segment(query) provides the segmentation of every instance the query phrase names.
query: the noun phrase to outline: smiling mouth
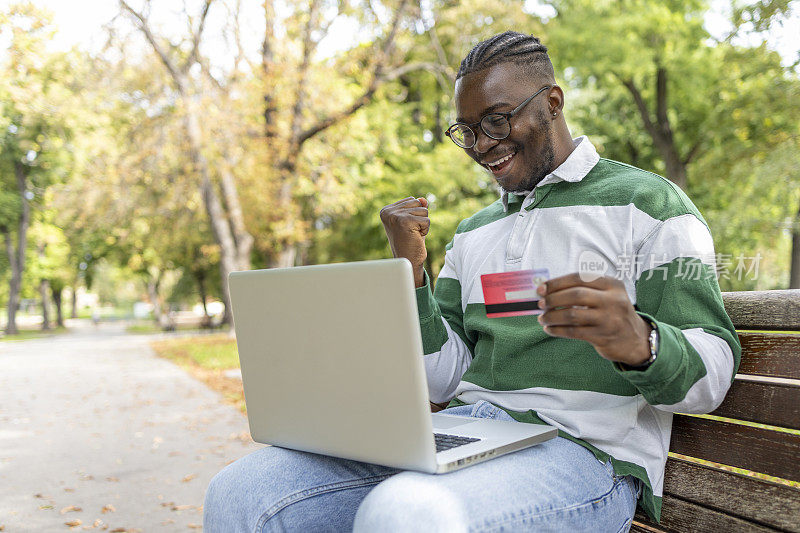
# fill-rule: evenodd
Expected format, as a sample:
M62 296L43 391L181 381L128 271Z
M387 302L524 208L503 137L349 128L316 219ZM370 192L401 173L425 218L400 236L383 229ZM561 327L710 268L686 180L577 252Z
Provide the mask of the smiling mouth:
M511 162L513 158L516 154L516 152L513 152L492 162L488 163L484 163L484 166L490 170L493 174L497 174L503 171Z

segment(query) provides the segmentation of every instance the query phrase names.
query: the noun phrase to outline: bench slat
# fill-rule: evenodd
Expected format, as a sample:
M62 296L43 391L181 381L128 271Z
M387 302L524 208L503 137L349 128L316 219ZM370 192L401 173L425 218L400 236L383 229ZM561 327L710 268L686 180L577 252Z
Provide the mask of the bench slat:
M788 433L677 414L674 418L670 451L680 454L766 474L794 481L800 481L800 463L797 459L800 455L800 436Z
M657 525L653 523L640 511L636 514L634 524L630 531L647 532L660 531L693 532L715 531L728 533L749 532L773 532L778 530L735 517L682 500L666 495L663 499L661 523Z
M800 335L743 332L738 334L742 345L742 360L739 369L739 373L796 379L800 379Z
M795 429L800 429L800 380L795 383L771 383L767 381L747 381L740 379L736 379L721 405L711 414L723 417L749 421L781 427Z
M754 291L742 292L730 292L722 293L723 301L727 312L737 329L794 330L800 330L800 289L792 289L790 290Z
M664 492L699 505L707 507L735 516L789 531L800 532L800 489L718 469L713 467L687 462L679 459L669 458L665 474Z

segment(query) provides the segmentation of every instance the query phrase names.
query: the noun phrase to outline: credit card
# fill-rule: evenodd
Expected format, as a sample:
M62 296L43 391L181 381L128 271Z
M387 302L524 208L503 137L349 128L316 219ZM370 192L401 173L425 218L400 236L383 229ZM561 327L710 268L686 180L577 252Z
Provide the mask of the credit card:
M544 269L526 270L487 274L481 275L481 280L487 317L493 318L542 314L543 310L538 308L539 295L535 292L538 286L549 279L549 269Z

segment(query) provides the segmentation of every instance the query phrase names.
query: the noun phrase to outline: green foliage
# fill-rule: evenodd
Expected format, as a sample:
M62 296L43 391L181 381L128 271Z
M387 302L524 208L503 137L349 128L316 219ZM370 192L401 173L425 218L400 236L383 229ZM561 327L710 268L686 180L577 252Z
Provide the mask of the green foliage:
M735 290L787 287L790 254L787 224L800 205L800 175L796 156L800 131L800 80L792 70L781 65L781 58L763 44L752 48L713 40L702 24L709 5L701 1L660 2L648 0L617 2L595 2L587 0L560 0L551 2L559 14L547 28L549 49L569 88L567 115L574 129L597 139L601 155L633 164L665 175L665 163L644 126L642 115L624 81L628 80L637 86L654 121L656 113L656 70L663 69L667 81L665 107L677 152L684 161L688 175L687 192L709 221L718 253L728 256L763 257L759 279L721 279L722 289ZM787 12L790 2L763 2L750 5L734 4L732 23L738 32L764 29Z
M731 3L732 38L715 42L704 26L710 3L704 0L552 0L543 4L557 13L544 22L523 8L534 3L436 0L410 6L388 58L395 65L425 65L398 75L378 89L369 104L303 144L289 185L298 217L290 228L278 198L285 179L279 164L287 159L296 99L305 101L296 125L302 128L342 109L368 89L377 40L395 4L355 1L337 2L341 16L359 21L362 42L334 55L314 55L301 88L302 40L309 13L290 3L279 18L283 37L277 40L273 68L268 78L245 58L212 81L199 63L189 72L189 98L202 109L204 149L217 188L221 169L229 168L236 179L247 229L255 236L254 267L271 265L290 233L299 241L301 264L388 257L390 253L378 214L382 206L408 196L428 196L432 228L427 238L429 270L435 275L458 222L498 198L493 179L441 134L453 118L452 81L460 60L476 42L510 28L540 36L548 46L567 99L566 116L575 135L588 134L603 155L663 174L667 167L625 82L636 85L652 118L657 110L656 72L661 69L666 79L665 108L676 151L688 170L687 191L709 221L719 252L733 257L763 255L759 280L722 279L723 289L779 288L787 285L789 257L789 224L800 203L799 133L800 89L797 73L765 45L745 46L746 38L775 25L798 4L785 0ZM200 177L185 135L186 106L156 54L141 55L122 33L110 42L114 52L93 57L83 53L50 54L42 44L53 33L46 17L29 6L7 11L0 19L14 43L3 62L0 83L0 227L18 218L21 204L13 172L15 164L24 164L37 213L31 243L46 242L44 255L31 248L25 290L31 295L37 277L47 276L64 284L85 283L102 291L104 299L126 301L144 296L146 284L158 283L168 303L196 303L201 281L211 297L221 295L220 254L198 187ZM275 99L274 137L264 136L264 94ZM8 277L8 260L0 257L0 279ZM325 16L336 11L326 3Z

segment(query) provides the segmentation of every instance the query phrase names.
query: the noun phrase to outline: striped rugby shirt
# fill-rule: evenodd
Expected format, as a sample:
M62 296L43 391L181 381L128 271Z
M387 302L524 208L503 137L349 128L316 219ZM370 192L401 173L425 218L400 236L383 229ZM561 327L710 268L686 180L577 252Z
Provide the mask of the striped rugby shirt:
M446 250L445 261L432 294L427 274L417 297L430 399L455 405L473 404L483 399L503 409L520 422L553 424L562 436L589 448L601 461L611 460L617 475L634 475L646 485L640 504L655 520L660 517L664 470L670 438L673 413L708 413L721 403L738 367L741 350L733 325L725 312L716 278L713 242L706 221L680 188L660 176L614 161L601 159L587 137L579 137L571 156L525 196L503 192L501 198L461 223ZM505 271L546 268L552 278L579 271L579 263L587 257L605 268L605 275L622 279L630 299L642 315L656 323L660 335L657 360L645 370L625 370L603 358L586 341L549 337L533 315L502 318L486 318L480 275Z

